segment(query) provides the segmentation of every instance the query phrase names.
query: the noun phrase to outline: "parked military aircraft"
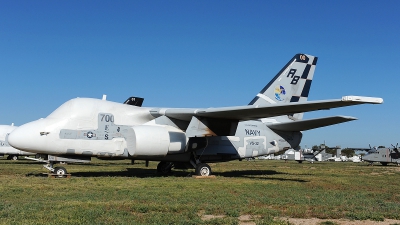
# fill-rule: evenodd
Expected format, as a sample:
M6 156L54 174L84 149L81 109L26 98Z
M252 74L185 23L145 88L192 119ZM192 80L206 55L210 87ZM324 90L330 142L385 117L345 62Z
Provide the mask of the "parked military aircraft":
M301 119L306 112L368 103L379 104L384 101L380 98L345 96L340 99L315 101L307 101L318 57L304 54L296 54L262 90L254 98L248 105L216 108L172 108L140 107L97 99L79 98L69 100L45 118L22 125L10 134L8 140L11 145L22 150L54 156L45 167L56 174L65 174L66 170L62 167L53 168L54 163L59 161L88 160L92 157L124 158L137 160L158 161L157 171L161 173L169 173L172 168L194 168L197 175L206 176L211 175L211 169L207 162L219 162L260 156L298 147L302 137L301 131L317 128L354 120L354 117L336 116L305 120Z
M371 148L366 155L362 156L362 160L363 160L370 163L371 166L374 162L378 162L385 166L389 163L394 163L398 165L400 165L400 153L398 149L398 144L395 146L392 145L393 148Z
M0 156L8 155L7 158L9 160L17 160L18 158L18 156L24 156L35 155L35 153L22 151L14 148L8 144L7 139L8 134L12 132L16 127L13 123L12 125L0 125Z
M297 150L291 149L287 150L282 156L282 159L287 160L294 160L300 163L304 162L302 161L307 161L312 163L315 161L324 161L328 160L328 158L332 157L332 154L330 154L326 153L325 149L314 149L316 150L304 148L306 149L303 149Z

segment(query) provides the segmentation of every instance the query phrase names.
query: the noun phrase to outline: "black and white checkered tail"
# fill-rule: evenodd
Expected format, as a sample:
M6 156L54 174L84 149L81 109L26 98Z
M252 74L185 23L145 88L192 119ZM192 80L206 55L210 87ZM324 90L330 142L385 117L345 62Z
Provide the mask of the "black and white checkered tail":
M292 102L303 102L307 101L318 57L304 54L296 54L278 73L255 97L249 104L250 105L266 106L272 104L280 104ZM294 120L302 119L304 113L300 113L292 115L287 115L287 118Z

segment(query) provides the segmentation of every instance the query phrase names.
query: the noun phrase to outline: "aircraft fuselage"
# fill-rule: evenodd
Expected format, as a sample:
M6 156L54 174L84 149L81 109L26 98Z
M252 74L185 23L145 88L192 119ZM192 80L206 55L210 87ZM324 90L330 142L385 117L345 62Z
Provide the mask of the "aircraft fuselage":
M47 117L25 124L13 133L12 140L18 138L18 149L42 154L61 155L80 155L107 158L126 158L163 161L188 162L192 154L200 156L203 161L224 161L259 156L274 153L289 148L294 148L299 145L301 138L301 132L274 132L260 121L244 121L238 122L234 135L226 136L210 136L188 137L185 132L189 122L181 120L179 126L170 123L166 123L151 114L152 108L144 108L96 99L76 98L65 103ZM198 142L193 142L197 138Z

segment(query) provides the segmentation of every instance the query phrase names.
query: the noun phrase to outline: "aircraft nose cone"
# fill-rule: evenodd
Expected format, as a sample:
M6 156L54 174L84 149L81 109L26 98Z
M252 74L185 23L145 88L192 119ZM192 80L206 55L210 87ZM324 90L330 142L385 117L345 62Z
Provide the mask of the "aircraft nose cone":
M44 147L45 147L45 141L41 136L40 130L44 128L45 126L43 125L45 125L43 120L37 120L39 121L34 121L21 126L12 131L9 135L7 140L9 144L13 147L17 149L29 151L33 151L34 152L39 150Z
M8 143L13 147L19 149L25 149L26 145L27 144L25 139L24 138L23 132L21 132L18 128L11 133L9 135L7 139Z

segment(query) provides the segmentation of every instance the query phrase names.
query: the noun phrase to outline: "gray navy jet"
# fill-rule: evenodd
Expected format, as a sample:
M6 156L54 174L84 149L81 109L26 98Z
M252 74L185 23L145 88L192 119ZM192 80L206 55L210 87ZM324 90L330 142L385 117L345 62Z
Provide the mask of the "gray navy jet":
M371 166L374 162L378 162L380 163L384 166L388 165L388 163L395 163L396 165L400 165L400 153L398 149L398 145L394 146L392 145L393 148L371 148L366 155L362 156L362 160L363 160L370 163Z
M132 104L123 104L100 99L80 98L69 100L45 118L28 123L17 128L8 137L9 143L16 148L40 154L48 154L49 158L45 167L54 173L62 175L67 173L64 167L53 168L53 165L59 161L77 160L90 161L91 157L155 161L160 161L157 167L157 172L168 174L172 168L179 169L193 168L198 176L207 176L211 174L210 162L219 162L249 158L266 155L298 147L302 138L303 131L354 120L357 118L345 116L335 116L303 120L303 112L314 111L363 104L380 104L384 100L380 98L353 96L345 96L339 99L312 101L307 101L318 57L297 53L247 105L215 108L175 108L143 107Z

